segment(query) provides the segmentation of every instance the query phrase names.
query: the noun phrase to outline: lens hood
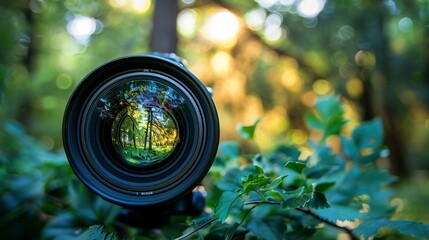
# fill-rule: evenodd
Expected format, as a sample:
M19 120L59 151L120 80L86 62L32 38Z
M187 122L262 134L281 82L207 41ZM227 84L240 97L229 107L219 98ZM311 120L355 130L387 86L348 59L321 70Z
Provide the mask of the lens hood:
M119 58L101 65L84 77L72 94L67 105L63 122L63 139L65 151L73 171L88 188L107 201L126 207L141 207L162 206L178 200L194 189L206 175L214 160L219 140L219 124L216 109L209 91L182 63L180 59L171 54L142 54Z

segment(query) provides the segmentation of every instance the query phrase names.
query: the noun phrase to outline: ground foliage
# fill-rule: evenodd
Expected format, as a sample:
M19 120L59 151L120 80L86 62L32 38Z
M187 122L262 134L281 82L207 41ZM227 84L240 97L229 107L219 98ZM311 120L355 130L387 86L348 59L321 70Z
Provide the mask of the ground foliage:
M208 192L207 211L198 218L176 217L165 227L151 230L137 229L126 226L116 219L120 209L102 200L91 193L74 177L63 154L47 153L14 122L5 123L1 132L2 149L0 158L2 166L1 177L7 184L1 185L0 223L5 239L34 238L39 235L43 239L322 239L331 239L340 234L347 234L351 239L378 237L382 239L402 238L407 235L421 239L429 238L429 226L415 221L391 219L396 211L390 201L394 195L391 184L398 179L379 166L378 161L387 156L388 151L383 145L383 130L379 119L362 123L354 128L349 137L341 134L348 121L344 117L344 110L337 96L327 96L319 99L314 109L307 112L306 121L309 128L321 133L307 142L312 154L304 154L296 146L290 145L279 146L272 151L250 155L241 155L241 146L236 142L225 142L221 144L217 158L204 182ZM251 141L259 120L252 125L238 127L241 136ZM334 151L326 141L332 137L340 139L342 147L341 151Z

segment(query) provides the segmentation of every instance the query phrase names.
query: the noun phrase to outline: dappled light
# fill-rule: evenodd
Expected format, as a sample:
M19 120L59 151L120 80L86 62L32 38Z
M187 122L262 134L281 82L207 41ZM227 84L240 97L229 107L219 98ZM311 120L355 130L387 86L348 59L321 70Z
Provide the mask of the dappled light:
M194 37L197 32L197 28L198 14L194 9L183 9L179 14L177 18L177 22L178 32L183 36L187 38L191 38Z
M14 1L6 0L0 10L0 137L16 134L14 142L0 142L0 164L19 155L19 159L32 158L23 150L19 150L19 144L27 144L45 159L52 159L51 166L66 162L63 151L62 120L68 99L81 79L102 63L121 56L153 52L153 42L177 38L176 54L184 59L183 63L211 92L219 117L221 142L237 144L239 150L219 148L219 158L228 159L221 163L215 162L215 172L221 167L226 168L218 173L221 177L236 159L242 170L246 164L256 162L254 155L271 160L273 154L283 161L296 156L299 163L317 164L318 158L316 148L323 143L340 159L346 161L345 169L351 170L349 147L358 143L344 142L362 122L378 119L382 125L383 136L377 168L384 169L399 177L399 187L403 180L427 182L429 177L429 69L429 5L428 1L387 0L373 1L351 0L344 1L322 0L259 0L245 1L223 0L177 0L177 6L172 4L171 30L163 38L154 36L154 16L165 16L154 7L160 0L110 0L106 1L72 0ZM174 109L182 103L167 107L163 103L147 104L146 83L139 87L128 85L129 91L118 90L117 96L107 96L99 101L100 114L109 110L114 112L110 142L121 159L128 164L139 167L151 166L161 163L170 156L181 139ZM331 105L311 115L312 109L320 109L319 100L338 95L343 119L324 119L324 111L333 110ZM402 218L417 200L408 199L407 192L413 190L399 188L402 195L391 199L392 204L397 207L395 214ZM121 102L121 94L135 95L137 104L132 104L118 112L109 108L109 102ZM65 207L69 203L53 201L38 217L49 220L54 214L52 209ZM362 214L372 214L370 199L363 195L356 197ZM251 139L244 137L239 126L248 126L256 123ZM173 90L159 84L160 94L170 94L170 104L177 97ZM346 227L358 227L359 221L332 221ZM366 146L355 153L367 157L375 152ZM323 124L341 126L325 134ZM206 212L215 212L214 202L210 202ZM65 183L55 183L56 176L51 176L54 188ZM50 191L43 183L35 189ZM429 216L420 216L422 222L429 223ZM244 156L228 156L236 150ZM298 153L292 152L284 146L293 146ZM225 220L228 224L238 220L230 217ZM0 165L0 176L7 174ZM21 209L8 218L19 216ZM13 177L19 176L13 166ZM29 197L32 205L38 199ZM358 170L370 166L363 163ZM320 184L315 180L309 186Z
M94 34L97 28L96 20L92 18L84 16L75 16L67 25L67 31L79 42L83 44L86 44L89 40L92 34Z
M137 13L145 13L150 9L151 5L151 0L109 0L109 2L113 7L123 9L127 11L133 11Z
M240 24L236 16L230 12L226 10L220 10L215 12L211 15L207 17L204 24L201 29L204 37L215 44L221 45L227 47L232 47L236 44L238 31L239 31Z
M325 0L301 0L298 5L297 8L298 14L306 18L312 18L317 17L319 13L323 10L325 2Z

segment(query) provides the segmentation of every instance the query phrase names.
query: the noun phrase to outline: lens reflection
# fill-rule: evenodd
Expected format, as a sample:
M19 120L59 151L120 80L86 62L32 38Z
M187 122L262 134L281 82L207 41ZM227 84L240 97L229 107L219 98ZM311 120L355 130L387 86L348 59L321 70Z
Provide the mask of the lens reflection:
M158 82L142 80L123 84L113 89L104 97L100 99L100 116L107 121L111 122L111 140L115 150L119 155L127 164L141 166L147 166L163 162L174 150L180 139L178 126L179 112L184 104L184 99L172 88Z

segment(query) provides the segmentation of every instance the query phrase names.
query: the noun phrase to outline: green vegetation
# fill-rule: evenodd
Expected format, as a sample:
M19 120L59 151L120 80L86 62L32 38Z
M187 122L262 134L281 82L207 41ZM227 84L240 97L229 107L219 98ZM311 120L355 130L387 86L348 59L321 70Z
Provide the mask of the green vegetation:
M185 236L189 239L256 239L260 237L275 239L287 235L288 239L327 239L377 236L376 239L428 239L429 216L427 212L429 199L428 175L429 163L429 83L429 1L387 0L263 0L251 1L217 0L198 1L188 0L115 0L103 1L81 0L3 0L0 6L0 185L0 224L3 239L168 239ZM206 213L197 218L175 217L170 225L160 229L146 230L127 227L115 219L120 209L89 193L75 177L62 150L62 118L67 101L75 86L91 69L114 58L130 54L146 53L152 51L174 51L187 60L187 66L207 86L211 87L221 123L222 140L215 163L203 183L208 193ZM133 111L118 116L113 142L118 152L127 152L128 161L140 161L141 155L155 153L162 158L172 145L174 121L157 122L153 115L152 130L147 131L150 121L133 122ZM165 144L156 136L156 132L171 136Z
M208 192L207 206L209 210L198 218L182 217L173 218L171 224L160 229L140 231L126 226L116 219L119 209L88 192L73 176L62 154L50 154L44 151L14 123L5 124L1 133L3 141L13 143L2 152L2 177L7 183L2 188L2 225L6 227L5 235L8 239L27 237L39 234L45 239L121 239L125 238L140 239L165 239L181 237L212 239L258 238L269 239L316 239L331 239L338 235L344 234L355 240L361 236L366 239L373 236L403 239L407 235L422 239L429 238L429 226L418 222L402 219L407 216L402 206L398 206L392 186L398 179L378 165L387 156L389 150L382 144L383 136L382 126L379 119L359 124L352 131L351 136L343 135L342 131L348 124L338 97L330 96L318 100L315 109L306 115L309 128L316 128L322 133L318 138L309 140L310 153L304 153L293 145L281 145L270 151L248 155L241 155L241 146L236 142L226 142L222 144L216 161L205 181ZM259 120L253 125L240 127L240 134L252 142ZM325 140L338 138L344 147L336 151ZM21 228L29 229L24 233ZM28 161L30 155L33 161Z

